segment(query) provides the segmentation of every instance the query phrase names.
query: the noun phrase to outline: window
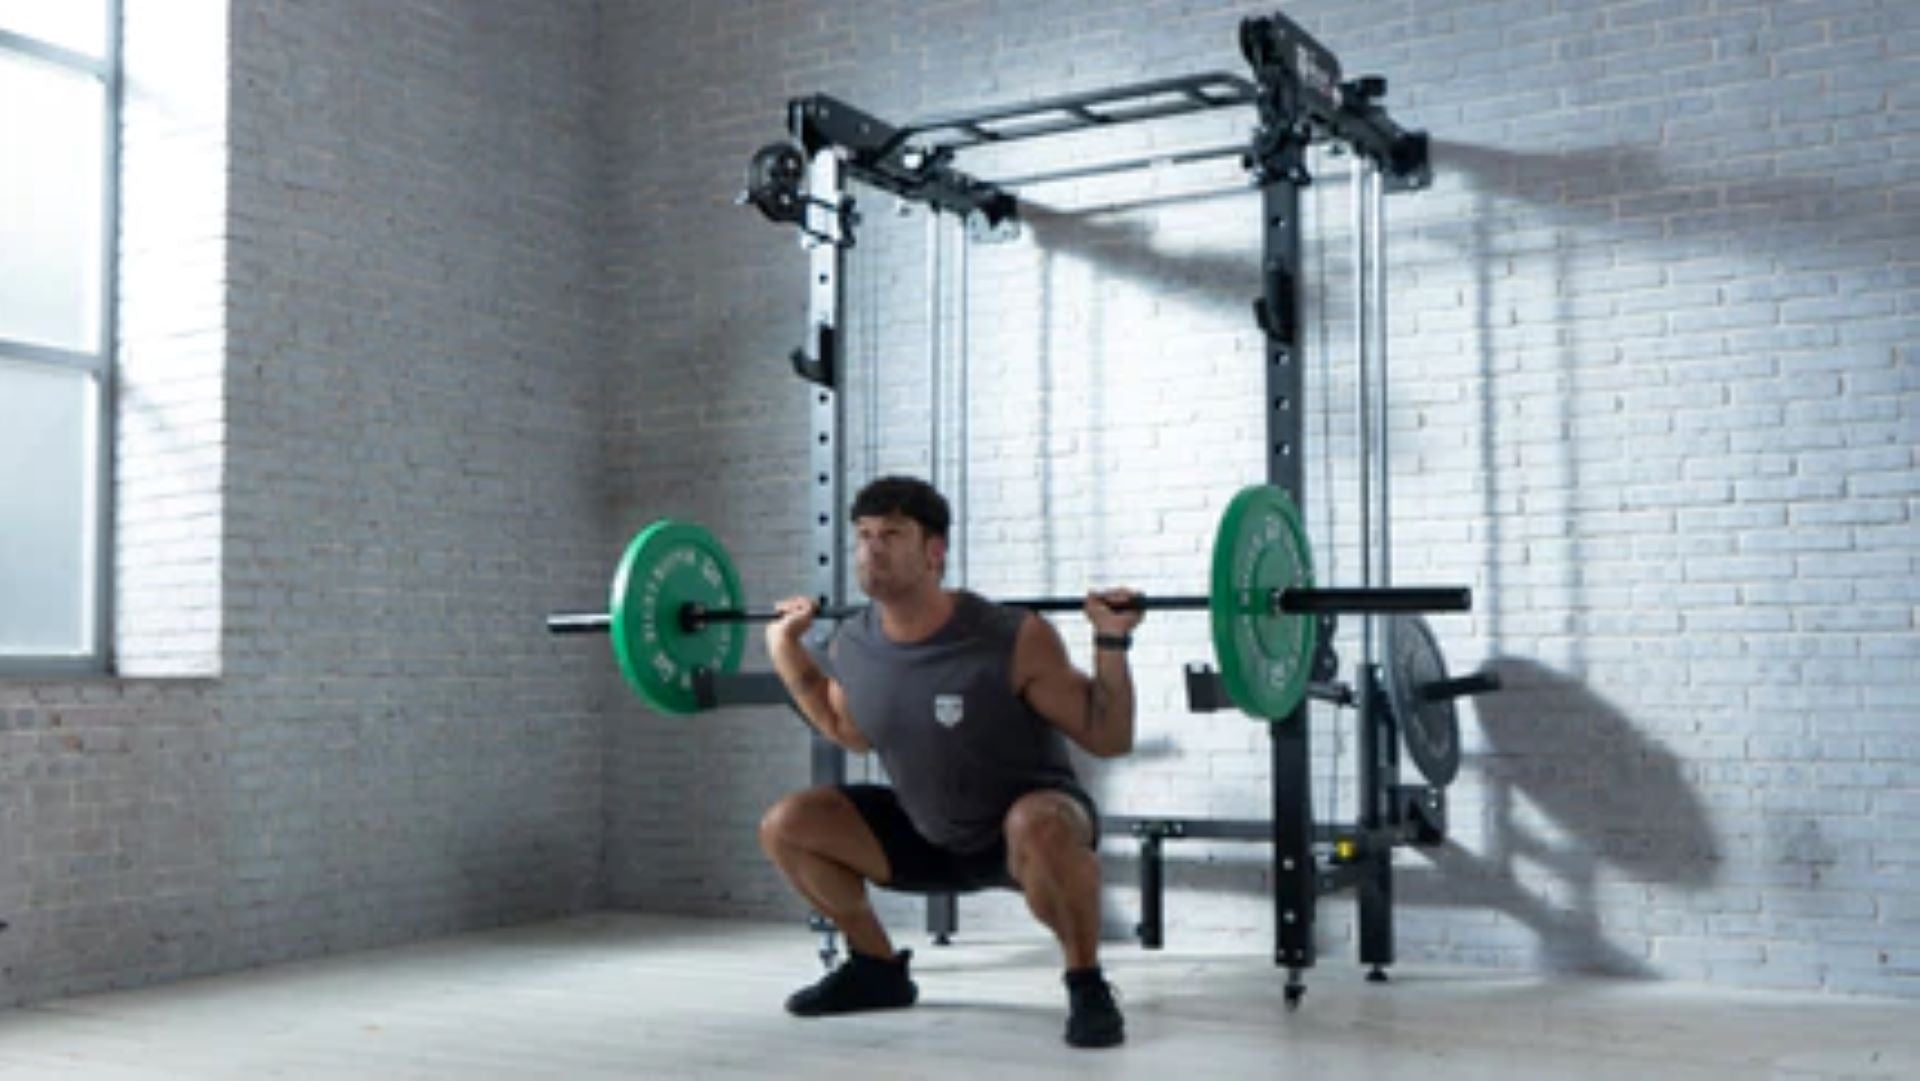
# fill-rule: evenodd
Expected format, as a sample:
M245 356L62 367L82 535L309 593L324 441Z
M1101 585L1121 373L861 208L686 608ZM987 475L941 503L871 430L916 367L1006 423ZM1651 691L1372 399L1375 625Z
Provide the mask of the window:
M113 323L113 288L119 89L118 0L0 0L0 675L104 672L107 660Z

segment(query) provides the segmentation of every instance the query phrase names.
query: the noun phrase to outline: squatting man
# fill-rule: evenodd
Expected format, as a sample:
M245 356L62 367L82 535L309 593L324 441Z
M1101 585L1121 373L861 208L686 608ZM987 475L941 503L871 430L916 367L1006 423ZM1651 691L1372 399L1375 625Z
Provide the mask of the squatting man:
M936 489L915 478L881 477L859 491L852 507L858 581L872 604L841 624L823 647L803 640L817 613L812 598L782 600L766 633L772 661L797 706L822 736L853 752L877 752L892 785L830 784L787 795L766 812L760 828L761 846L797 892L839 928L850 951L844 964L786 1000L789 1012L805 1017L911 1006L919 993L908 971L911 951L896 952L868 897L868 884L917 893L1014 888L1061 943L1069 1005L1064 1039L1076 1047L1107 1047L1123 1042L1125 1024L1097 961L1100 891L1097 808L1074 774L1065 740L1100 758L1127 754L1134 742L1134 692L1126 651L1143 613L1121 608L1137 596L1128 588L1089 592L1083 609L1094 630L1095 662L1091 677L1072 665L1058 629L1031 611L997 605L973 593L943 587L951 510Z

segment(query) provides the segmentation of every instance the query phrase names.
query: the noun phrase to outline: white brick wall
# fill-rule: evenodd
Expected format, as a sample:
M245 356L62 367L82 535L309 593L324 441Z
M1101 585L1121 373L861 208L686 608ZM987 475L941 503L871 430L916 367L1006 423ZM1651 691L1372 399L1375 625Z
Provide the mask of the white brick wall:
M593 601L606 584L601 398L605 349L597 235L600 189L593 5L322 3L129 2L120 483L120 678L73 685L9 683L0 698L0 960L0 1004L137 984L577 910L597 901L607 669L603 654L547 639L539 624L548 607Z
M1405 958L1606 968L1744 984L1917 994L1909 824L1916 790L1914 482L1920 415L1914 348L1915 13L1909 5L1856 1L1591 3L1561 10L1520 2L1287 4L1357 72L1385 73L1395 116L1436 136L1436 188L1390 201L1396 559L1400 580L1473 584L1476 613L1435 619L1456 669L1490 660L1512 689L1465 712L1468 759L1454 798L1455 844L1433 858L1407 855L1399 942ZM1240 64L1233 29L1249 5L942 5L868 3L609 13L613 113L633 118L615 141L612 234L634 260L615 280L628 383L619 482L622 528L681 513L715 526L762 598L805 581L805 400L782 359L801 340L804 264L790 237L726 202L751 151L780 134L786 96L832 92L889 119ZM968 566L974 584L1008 594L1123 579L1150 589L1191 588L1201 575L1212 521L1236 486L1259 478L1259 343L1246 304L1257 291L1254 197L1230 194L1092 213L1089 208L1188 188L1160 175L1032 192L1049 210L1018 244L972 252ZM755 810L807 777L803 738L778 715L663 721L639 713L618 729L608 873L620 902L763 915L801 910L752 854ZM868 192L851 296L854 471L928 468L923 220L891 218L891 201ZM1264 740L1255 726L1182 713L1176 666L1206 653L1198 622L1167 614L1138 652L1144 749L1133 761L1090 771L1109 810L1259 815L1266 806ZM1352 361L1339 325L1311 369L1310 515L1324 579L1354 578ZM1175 940L1271 934L1258 851L1175 845L1168 916ZM1352 814L1351 721L1321 716L1316 796L1330 813ZM1344 185L1328 185L1327 307L1345 320ZM962 929L1030 926L1019 905L1004 897L964 905ZM1329 964L1351 957L1350 903L1324 905ZM1111 925L1131 923L1133 862L1111 859ZM1219 130L1167 128L1144 138L1166 147L1218 142ZM1058 162L1057 150L992 159L1018 172ZM863 394L876 364L883 425L871 431ZM918 924L916 905L887 908L904 929ZM659 814L699 802L665 831Z
M383 941L579 908L594 901L600 807L600 658L550 642L538 629L547 606L596 591L603 579L598 459L603 315L596 263L598 88L576 76L596 56L590 5L364 4L296 11L271 3L243 10L235 23L231 268L237 282L230 320L227 604L234 665L249 674L228 690L249 720L234 744L262 768L235 771L261 827L245 835L248 899L273 915L257 933L270 948ZM312 928L290 936L284 913Z
M227 102L228 4L212 0L158 12L148 3L128 3L123 33L126 70L123 115L121 218L117 376L114 648L116 671L132 677L207 677L219 674L221 618L220 565L224 452L225 260Z

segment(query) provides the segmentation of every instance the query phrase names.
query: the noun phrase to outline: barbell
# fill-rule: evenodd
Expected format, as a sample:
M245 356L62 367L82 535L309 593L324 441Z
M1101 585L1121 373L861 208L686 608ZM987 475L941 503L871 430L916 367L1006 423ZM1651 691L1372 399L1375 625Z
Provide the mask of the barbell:
M1208 595L1139 596L1130 606L1146 610L1207 610L1210 614L1212 638L1221 679L1234 704L1257 718L1288 716L1304 699L1317 647L1317 615L1340 613L1400 613L1468 610L1471 594L1465 587L1385 588L1314 588L1309 542L1293 499L1276 486L1257 485L1241 490L1225 509L1214 543ZM663 518L640 531L627 546L611 583L607 613L553 613L545 625L554 634L608 633L622 675L643 701L664 713L691 714L702 709L694 690L695 671L737 672L745 644L744 624L779 619L778 612L745 608L738 573L724 547L710 532L695 524ZM1038 611L1075 611L1085 606L1084 598L1048 597L999 600L1002 605ZM823 608L818 617L840 621L866 610L858 606Z

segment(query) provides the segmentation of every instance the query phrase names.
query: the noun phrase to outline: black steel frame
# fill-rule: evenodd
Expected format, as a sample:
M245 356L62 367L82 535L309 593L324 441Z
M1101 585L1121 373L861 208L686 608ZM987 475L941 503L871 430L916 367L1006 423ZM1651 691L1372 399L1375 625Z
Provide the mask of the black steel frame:
M791 359L813 395L813 490L818 592L824 605L845 603L842 398L839 386L844 257L858 219L844 185L849 179L965 219L976 240L1009 236L1017 228L1019 204L1008 183L978 179L953 166L965 149L1226 108L1256 107L1259 124L1242 160L1262 192L1262 290L1253 312L1266 340L1267 478L1304 506L1301 193L1312 182L1306 151L1317 141L1339 142L1376 165L1388 193L1421 189L1432 183L1427 135L1401 128L1379 104L1387 88L1377 76L1344 81L1336 56L1284 15L1244 19L1239 42L1253 79L1216 72L922 119L897 128L833 97L818 95L789 102L788 129L809 162L802 234L811 251L811 355L799 350ZM1361 958L1377 980L1393 960L1391 851L1399 843L1438 843L1446 831L1444 791L1397 784L1398 732L1375 672L1363 670L1359 690L1320 682L1312 697L1361 707L1361 820L1350 826L1317 824L1313 814L1308 709L1304 703L1287 716L1266 719L1271 739L1272 817L1267 821L1112 815L1102 819L1108 834L1130 833L1141 841L1142 945L1162 945L1163 843L1175 839L1267 841L1274 858L1275 964L1288 969L1287 1002L1295 1005L1304 991L1301 974L1315 963L1314 926L1318 897L1354 887L1360 904ZM708 675L698 683L703 706L786 703L779 681L765 674ZM1189 708L1202 711L1230 706L1210 668L1188 666ZM838 748L816 737L812 771L815 784L843 781L846 761ZM942 942L957 924L952 897L929 899L929 928ZM1073 168L1073 177L1134 168L1155 158ZM1339 667L1325 632L1315 670L1325 680ZM1212 149L1183 160L1224 156Z

